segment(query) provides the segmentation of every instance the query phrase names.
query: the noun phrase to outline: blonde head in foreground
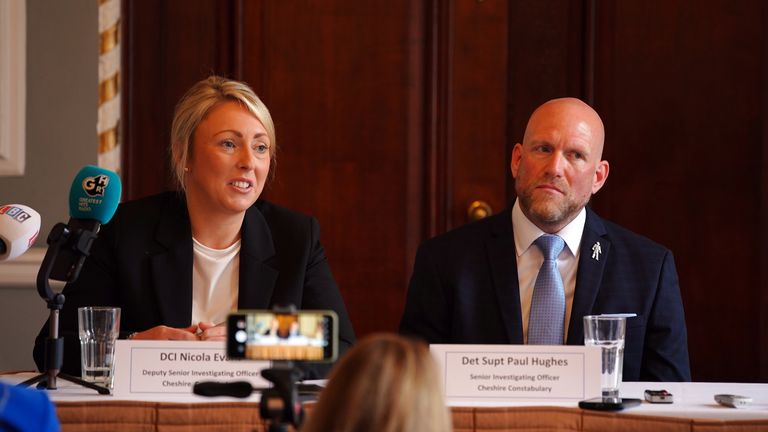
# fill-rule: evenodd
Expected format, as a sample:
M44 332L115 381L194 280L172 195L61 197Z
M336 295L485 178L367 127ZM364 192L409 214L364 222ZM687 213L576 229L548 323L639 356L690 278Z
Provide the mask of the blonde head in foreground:
M426 344L393 334L376 334L363 339L350 350L333 369L327 386L320 395L319 401L309 415L303 432L333 431L338 432L443 432L452 430L450 414L444 402L436 365Z

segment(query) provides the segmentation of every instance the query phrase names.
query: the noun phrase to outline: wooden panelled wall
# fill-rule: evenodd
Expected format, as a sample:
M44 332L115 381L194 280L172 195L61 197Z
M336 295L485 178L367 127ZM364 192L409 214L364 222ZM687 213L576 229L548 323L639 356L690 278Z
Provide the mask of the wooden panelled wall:
M513 200L513 189L508 167L511 147L520 139L530 110L548 98L568 95L580 97L594 105L605 121L607 132L605 156L612 164L608 184L592 201L598 213L670 247L675 253L685 305L694 380L706 381L768 381L768 165L767 6L760 0L549 0L303 0L136 0L123 3L125 197L135 198L166 189L168 132L174 103L192 83L213 72L249 82L270 108L276 123L279 149L277 179L265 193L270 200L319 217L326 251L359 335L397 328L416 247L424 239L464 223L469 202L483 199L497 212Z

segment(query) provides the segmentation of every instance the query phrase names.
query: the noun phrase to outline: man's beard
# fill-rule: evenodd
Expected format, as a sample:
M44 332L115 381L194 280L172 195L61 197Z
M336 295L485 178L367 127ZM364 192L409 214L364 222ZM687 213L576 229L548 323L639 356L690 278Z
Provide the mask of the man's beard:
M529 218L537 225L546 226L558 225L562 223L573 219L589 201L589 196L583 202L578 202L566 196L561 200L539 198L537 201L533 196L535 188L531 188L523 191L518 191L521 207Z

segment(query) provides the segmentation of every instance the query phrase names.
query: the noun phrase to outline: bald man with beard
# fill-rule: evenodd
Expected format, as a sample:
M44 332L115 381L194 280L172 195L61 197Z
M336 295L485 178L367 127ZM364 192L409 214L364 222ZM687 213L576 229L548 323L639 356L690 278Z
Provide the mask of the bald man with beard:
M624 381L690 381L686 326L675 264L671 251L661 245L601 218L587 206L591 196L599 191L608 178L609 163L602 159L604 127L599 115L588 105L575 97L550 100L535 110L529 119L522 142L514 145L511 161L517 199L512 207L499 214L461 227L423 243L418 250L400 329L401 333L421 337L429 343L456 344L527 344L533 294L537 275L544 259L543 253L534 243L542 235L558 235L564 245L556 260L561 279L564 302L563 323L558 323L561 339L557 343L581 346L584 342L582 317L586 315L617 313L636 313L637 317L627 319L623 372Z

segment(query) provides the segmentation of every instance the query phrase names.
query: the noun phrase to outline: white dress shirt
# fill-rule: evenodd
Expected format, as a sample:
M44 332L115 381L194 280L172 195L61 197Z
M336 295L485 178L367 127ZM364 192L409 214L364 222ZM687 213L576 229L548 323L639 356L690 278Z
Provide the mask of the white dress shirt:
M515 201L512 212L512 220L514 240L516 249L518 278L520 294L524 342L527 343L528 337L528 329L533 291L538 272L544 260L543 255L538 247L532 244L536 239L545 233L529 220L523 213L519 204L519 199ZM586 210L582 209L575 219L561 230L555 234L563 238L566 245L558 256L557 265L561 275L565 291L565 307L564 338L567 338L577 274L580 245L586 219Z

